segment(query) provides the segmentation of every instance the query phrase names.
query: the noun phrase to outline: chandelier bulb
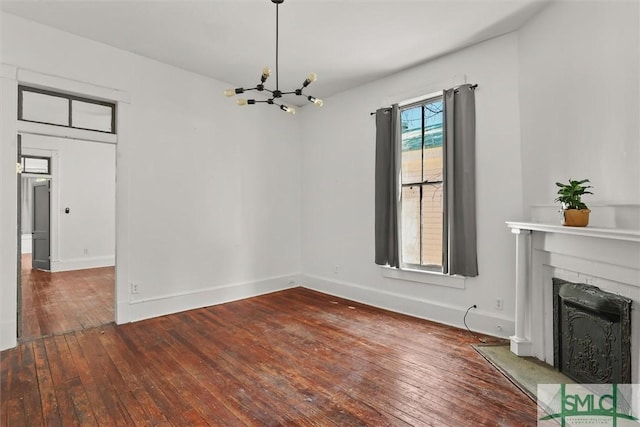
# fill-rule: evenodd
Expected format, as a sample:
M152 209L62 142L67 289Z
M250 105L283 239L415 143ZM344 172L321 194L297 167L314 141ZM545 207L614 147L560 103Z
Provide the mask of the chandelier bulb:
M317 98L313 96L308 96L308 100L318 107L322 107L323 106L323 102L322 100Z
M261 81L263 84L271 74L271 70L267 67L266 67L262 70Z
M224 91L224 95L228 97L234 96L235 94L239 94L244 93L244 89L242 88L237 88L235 89L228 89Z
M311 72L303 83L303 87L306 87L311 83L317 80L317 76L315 73Z
M286 106L287 105L280 105L281 110L282 110L290 114L294 115L296 112L294 108Z
M248 100L240 98L242 99L236 99L236 104L240 106L244 106L247 105L247 101Z

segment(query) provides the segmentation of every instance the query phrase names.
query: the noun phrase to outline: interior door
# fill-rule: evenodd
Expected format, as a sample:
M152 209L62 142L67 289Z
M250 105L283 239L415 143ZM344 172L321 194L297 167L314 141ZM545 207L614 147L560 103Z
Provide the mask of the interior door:
M33 217L32 240L32 268L49 271L50 269L50 180L36 182L33 187Z

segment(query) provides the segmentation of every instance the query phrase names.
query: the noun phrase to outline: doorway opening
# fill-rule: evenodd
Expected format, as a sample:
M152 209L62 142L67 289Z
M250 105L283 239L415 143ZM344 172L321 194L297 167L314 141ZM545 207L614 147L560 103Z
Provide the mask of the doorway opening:
M115 320L115 145L77 139L22 133L20 139L23 172L20 178L18 212L21 234L19 240L20 265L18 283L18 337L21 341L110 323ZM36 161L29 159L37 159L43 170L48 165L46 173L30 170L27 165Z

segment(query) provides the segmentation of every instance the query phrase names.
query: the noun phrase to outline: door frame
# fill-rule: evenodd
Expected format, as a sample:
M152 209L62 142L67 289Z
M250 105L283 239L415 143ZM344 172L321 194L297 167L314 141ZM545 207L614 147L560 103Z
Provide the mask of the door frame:
M48 271L52 273L58 271L56 267L60 259L61 224L62 216L61 212L60 189L62 166L65 162L64 153L55 145L57 140L62 140L63 137L42 132L18 131L21 139L21 156L31 156L43 158L49 158L50 169L48 174L37 174L23 173L19 175L20 179L31 178L39 178L48 179L50 186L49 200L50 204L50 237L49 241L50 257ZM116 215L116 228L114 238L116 242L116 270L117 268L117 243L118 239L117 218L117 144L108 143L106 144L114 146L114 151L113 166L116 189L116 200L112 207ZM80 144L101 144L105 141L83 138L85 139L66 137L65 140ZM113 303L114 312L114 320L117 324L117 281L117 275L113 285L115 296ZM34 143L27 137L31 136L37 136L39 141ZM19 313L23 312L22 300L17 308ZM22 272L18 272L20 286ZM22 328L17 338L20 339L22 335ZM18 203L18 209L21 209L21 203ZM21 214L18 219L21 224ZM16 320L21 322L21 318Z
M48 73L0 62L0 92L4 93L0 100L0 121L3 125L0 129L0 152L7 154L0 157L0 198L9 202L0 218L2 225L0 232L0 249L5 253L16 253L18 248L16 227L18 207L10 204L17 203L16 184L13 176L16 166L18 133L30 133L97 141L116 144L116 263L115 286L115 322L119 324L128 323L131 318L130 292L129 287L129 223L128 178L132 169L130 165L130 147L133 136L131 121L131 97L129 92L110 87L103 82L99 85L79 80L56 76ZM45 88L67 93L82 94L86 97L114 102L117 107L116 121L117 135L112 134L95 136L96 132L73 129L64 129L56 126L22 122L18 120L18 106L17 93L19 84ZM0 351L17 346L17 274L14 256L0 261L0 282L2 298L0 300Z
M50 167L49 174L31 174L23 172L21 176L49 179L50 183L50 255L52 260L58 259L59 249L59 239L58 232L60 225L59 202L59 165L62 163L59 151L53 148L48 149L29 147L27 142L21 141L21 156L28 156L50 158ZM25 136L30 134L30 132L18 132L20 137ZM43 134L40 136L49 137ZM18 221L22 220L18 217Z

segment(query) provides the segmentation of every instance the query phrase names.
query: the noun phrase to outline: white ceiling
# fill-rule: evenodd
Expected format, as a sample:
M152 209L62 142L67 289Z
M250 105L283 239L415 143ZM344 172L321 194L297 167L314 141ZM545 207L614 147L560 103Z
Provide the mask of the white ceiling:
M516 29L547 5L548 0L395 0L287 0L279 6L280 22L279 78L281 91L298 88L310 71L316 72L319 80L306 90L317 97L326 97L352 87L358 86L442 55ZM122 1L2 1L0 7L3 11L229 83L233 86L252 86L258 83L262 68L268 66L275 70L275 6L270 0ZM273 74L266 87L273 88L275 78Z

